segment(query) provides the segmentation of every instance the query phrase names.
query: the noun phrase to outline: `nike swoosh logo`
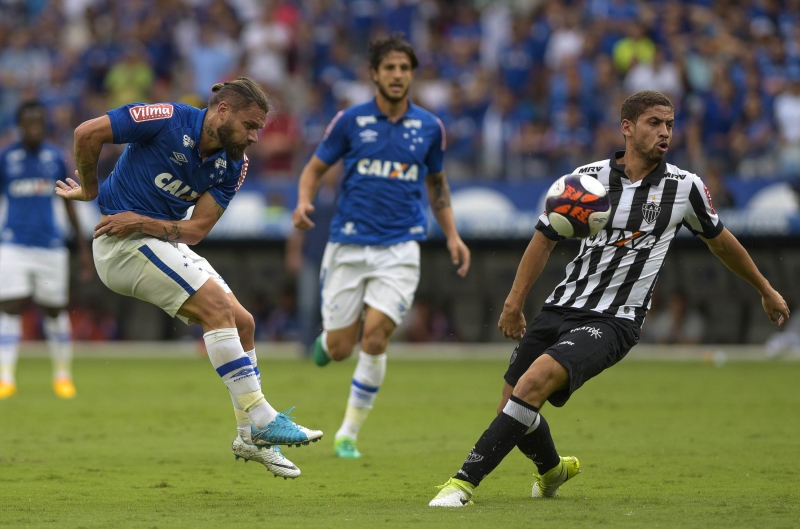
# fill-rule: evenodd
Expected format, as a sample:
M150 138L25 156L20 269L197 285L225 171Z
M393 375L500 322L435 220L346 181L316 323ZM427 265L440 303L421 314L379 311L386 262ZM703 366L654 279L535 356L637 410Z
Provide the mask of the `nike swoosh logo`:
M272 465L279 467L288 469L295 470L297 469L297 467L293 465L284 465L276 463L269 463Z

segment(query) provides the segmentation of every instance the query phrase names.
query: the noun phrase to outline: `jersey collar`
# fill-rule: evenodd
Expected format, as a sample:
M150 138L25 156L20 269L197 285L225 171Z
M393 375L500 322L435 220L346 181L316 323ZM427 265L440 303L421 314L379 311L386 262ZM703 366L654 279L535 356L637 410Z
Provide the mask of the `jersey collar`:
M195 143L194 148L197 154L199 159L203 159L200 152L200 143L202 136L203 127L203 123L208 111L208 107L199 112L197 115L195 126L193 130L193 138Z
M379 118L389 121L388 116L382 113L378 107L376 102L376 98L373 98L370 102L370 110ZM398 119L396 123L401 123L405 119L412 115L412 113L416 113L416 104L415 106L409 97L408 102L409 106L406 112Z
M658 166L652 170L649 174L645 176L642 182L652 186L658 186L666 172L666 161L662 159ZM614 154L610 160L610 165L611 169L620 172L623 177L627 178L624 172L625 168L625 164L619 164L615 161L626 153L623 149L619 151L615 151Z

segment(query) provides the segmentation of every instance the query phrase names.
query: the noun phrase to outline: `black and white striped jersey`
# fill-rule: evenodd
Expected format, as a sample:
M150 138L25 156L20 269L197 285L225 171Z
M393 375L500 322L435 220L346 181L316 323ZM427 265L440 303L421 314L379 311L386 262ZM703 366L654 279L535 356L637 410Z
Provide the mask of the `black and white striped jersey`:
M632 183L624 175L624 166L615 162L625 151L617 151L613 159L596 162L576 169L575 173L591 175L606 187L612 206L611 216L604 230L590 238L583 239L578 254L566 268L566 277L555 289L545 302L545 306L554 306L592 312L634 321L641 325L649 308L653 289L667 252L681 225L686 226L693 234L712 239L722 232L723 226L713 206L709 192L698 176L663 162L642 180ZM552 240L563 240L550 225L544 213L535 227Z

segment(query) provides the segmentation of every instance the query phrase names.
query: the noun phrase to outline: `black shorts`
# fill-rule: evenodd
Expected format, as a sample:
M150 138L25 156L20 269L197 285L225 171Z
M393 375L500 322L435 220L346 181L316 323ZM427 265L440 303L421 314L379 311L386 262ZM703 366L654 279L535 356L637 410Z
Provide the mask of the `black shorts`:
M512 354L508 370L504 376L505 381L512 386L516 385L519 379L539 356L547 353L569 372L569 386L552 394L547 400L556 407L563 406L574 392L590 379L620 361L639 340L639 326L634 322L587 312L546 306L529 326L524 336Z

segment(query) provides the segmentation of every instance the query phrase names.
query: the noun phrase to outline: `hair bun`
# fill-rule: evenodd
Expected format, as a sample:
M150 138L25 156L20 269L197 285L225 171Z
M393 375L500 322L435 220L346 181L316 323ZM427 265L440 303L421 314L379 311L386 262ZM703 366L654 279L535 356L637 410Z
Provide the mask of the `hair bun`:
M211 90L213 93L217 93L218 92L224 87L226 83L217 83L212 86Z

